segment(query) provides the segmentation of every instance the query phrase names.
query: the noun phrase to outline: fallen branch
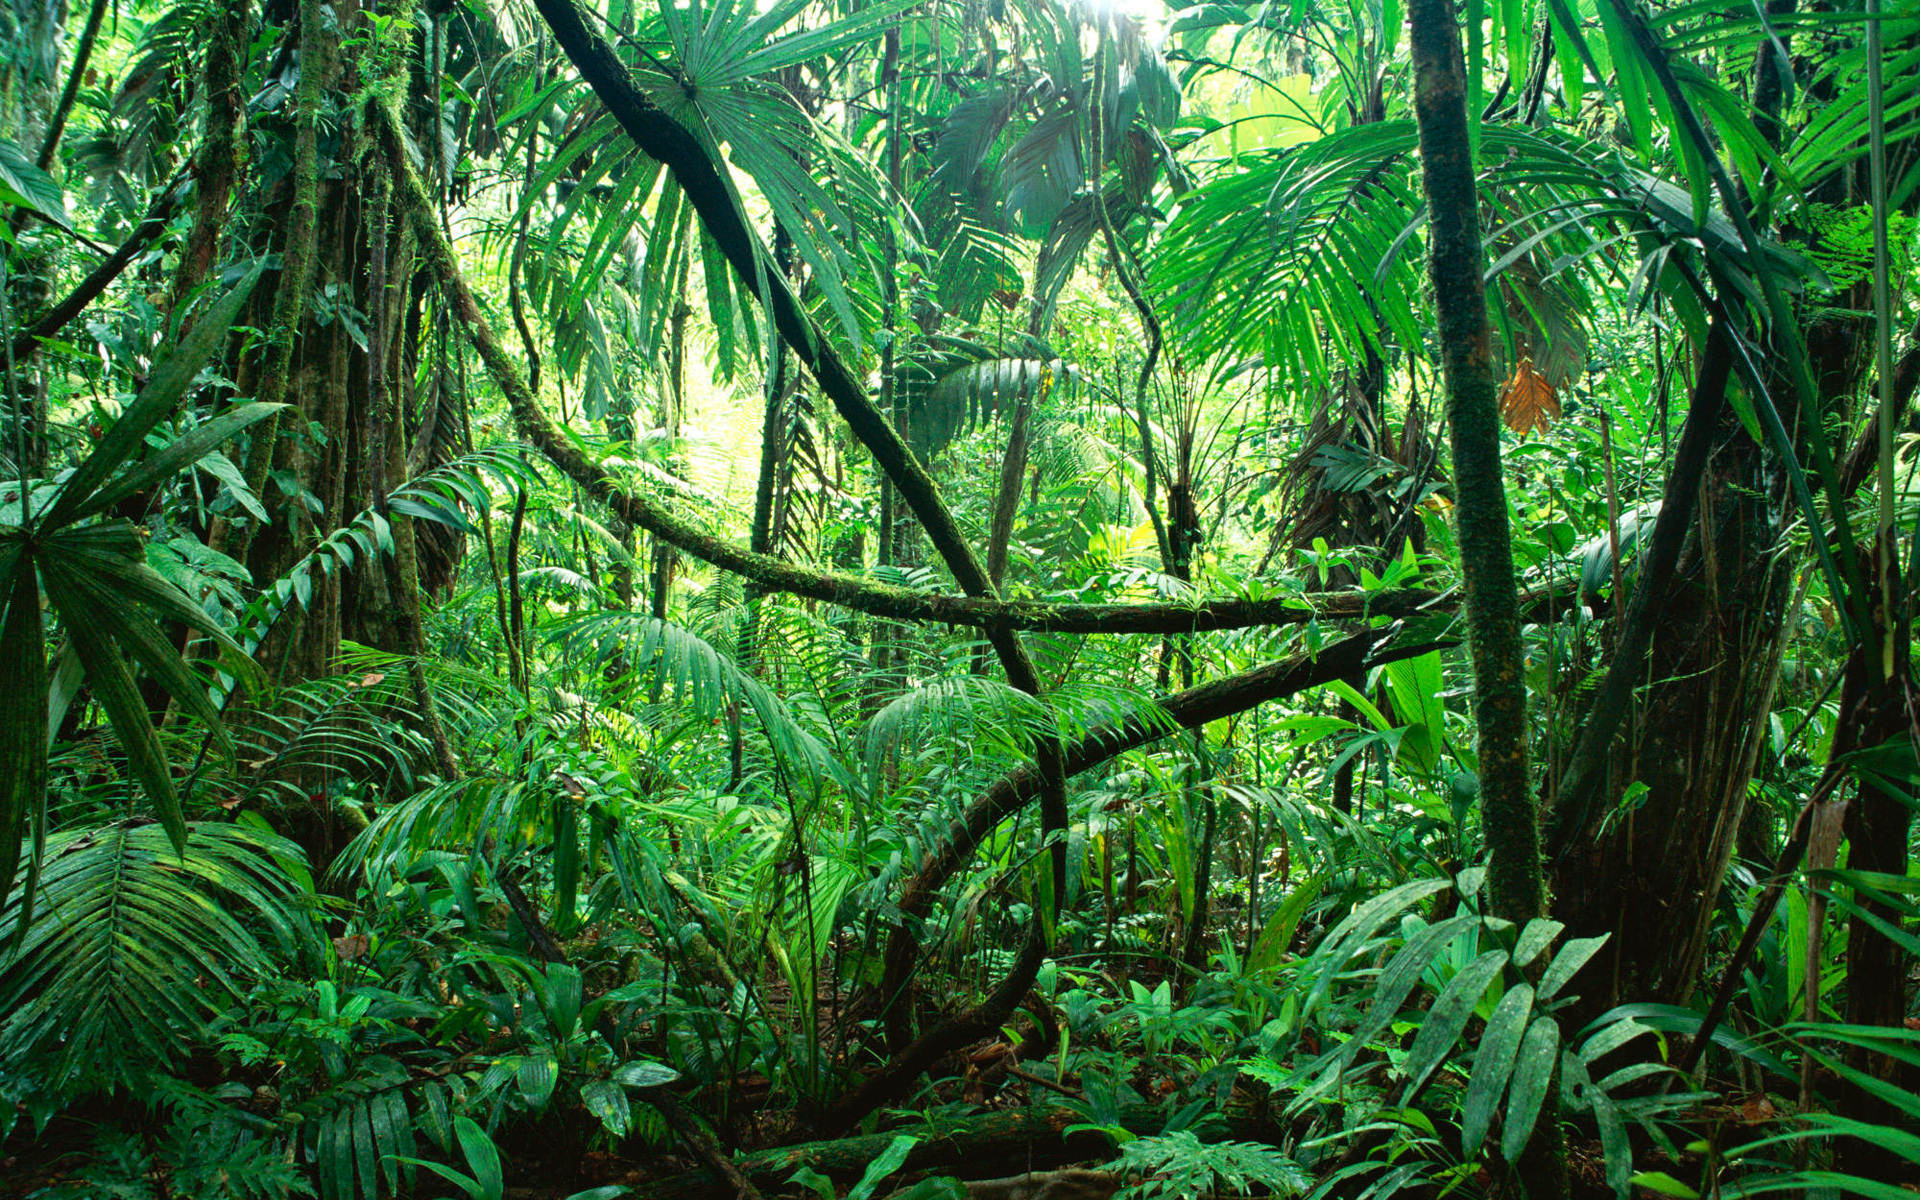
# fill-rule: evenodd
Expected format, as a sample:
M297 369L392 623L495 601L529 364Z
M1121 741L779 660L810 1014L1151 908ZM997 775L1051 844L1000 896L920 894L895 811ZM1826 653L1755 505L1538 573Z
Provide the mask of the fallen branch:
M977 1113L958 1120L936 1119L915 1123L909 1129L799 1144L744 1154L731 1164L738 1174L763 1187L783 1183L804 1166L836 1180L855 1179L905 1131L920 1136L901 1169L908 1174L947 1172L960 1167L969 1175L992 1170L1024 1172L1062 1164L1110 1158L1112 1153L1104 1135L1092 1132L1066 1133L1069 1126L1086 1122L1085 1114L1074 1108L1045 1106ZM709 1169L686 1172L634 1189L633 1200L669 1200L730 1195L732 1185ZM1277 1131L1270 1119L1249 1110L1232 1109L1221 1123L1200 1135L1209 1140L1272 1140ZM1138 1136L1150 1136L1164 1129L1167 1113L1156 1106L1136 1105L1122 1109L1118 1124Z

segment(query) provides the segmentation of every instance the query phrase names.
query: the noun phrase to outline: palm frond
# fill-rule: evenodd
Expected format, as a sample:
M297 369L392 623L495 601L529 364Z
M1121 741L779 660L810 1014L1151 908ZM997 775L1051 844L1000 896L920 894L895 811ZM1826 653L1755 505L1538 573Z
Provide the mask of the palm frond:
M859 790L855 780L828 746L799 722L780 698L704 639L682 627L637 613L605 611L581 615L555 624L551 635L564 653L602 668L621 667L621 677L612 684L619 695L657 700L667 696L685 716L708 720L724 719L735 705L753 713L776 755L790 769L821 783L831 782L854 794Z
M26 896L16 895L0 913L0 930L19 947L0 964L0 1005L9 1015L0 1030L0 1058L16 1068L30 1060L46 1066L51 1086L91 1077L108 1084L131 1081L144 1069L176 1062L211 1014L240 996L249 983L277 972L276 955L300 948L310 931L290 869L304 862L299 849L275 835L230 824L190 823L185 854L177 854L161 825L120 823L64 831L49 838L31 917L24 931L17 928Z

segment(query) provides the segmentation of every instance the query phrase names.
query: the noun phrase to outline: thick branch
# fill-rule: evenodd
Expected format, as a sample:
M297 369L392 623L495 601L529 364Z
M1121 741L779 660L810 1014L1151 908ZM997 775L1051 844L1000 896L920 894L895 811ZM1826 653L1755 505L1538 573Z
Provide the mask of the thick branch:
M1190 633L1346 619L1411 616L1423 610L1447 611L1445 594L1413 588L1374 594L1347 592L1139 604L1069 604L933 594L885 585L851 574L816 570L752 551L702 531L654 499L623 485L592 460L543 410L471 290L441 229L397 131L382 125L396 163L396 195L414 222L426 260L494 381L505 397L520 435L583 490L635 526L720 569L742 575L770 593L784 593L831 603L880 617L986 628L1089 634Z

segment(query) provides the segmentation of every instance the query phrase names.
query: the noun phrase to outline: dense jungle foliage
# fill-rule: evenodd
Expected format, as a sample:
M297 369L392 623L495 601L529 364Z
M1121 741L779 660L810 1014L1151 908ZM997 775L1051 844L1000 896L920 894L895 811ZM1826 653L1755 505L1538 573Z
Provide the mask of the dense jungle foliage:
M1920 6L1893 0L0 0L0 1196L49 1200L726 1197L1108 1200L1115 1197L1909 1197L1920 1189L1920 873L1912 853L1920 729L1911 646L1920 561Z

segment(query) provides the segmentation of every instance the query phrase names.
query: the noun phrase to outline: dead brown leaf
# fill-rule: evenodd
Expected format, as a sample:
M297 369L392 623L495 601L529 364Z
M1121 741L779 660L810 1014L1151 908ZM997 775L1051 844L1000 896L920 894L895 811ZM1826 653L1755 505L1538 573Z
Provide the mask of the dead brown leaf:
M1536 430L1544 434L1563 413L1555 389L1547 377L1535 368L1530 357L1522 357L1503 386L1500 401L1503 421L1509 428L1523 436Z

